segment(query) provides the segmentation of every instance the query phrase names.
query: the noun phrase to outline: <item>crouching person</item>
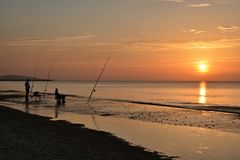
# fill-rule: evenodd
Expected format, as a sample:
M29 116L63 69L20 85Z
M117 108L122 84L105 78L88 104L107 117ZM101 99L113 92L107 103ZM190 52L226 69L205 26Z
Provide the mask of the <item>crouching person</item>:
M59 94L58 89L57 87L55 90L55 98L57 102L57 104L62 104L60 103L65 104L66 100L65 101L66 96L61 94Z

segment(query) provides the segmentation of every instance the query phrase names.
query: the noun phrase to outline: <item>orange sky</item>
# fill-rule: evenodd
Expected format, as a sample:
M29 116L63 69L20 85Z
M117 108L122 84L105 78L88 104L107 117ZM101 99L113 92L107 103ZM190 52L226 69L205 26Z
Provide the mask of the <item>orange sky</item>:
M113 52L113 55L103 77L104 80L226 80L240 80L240 72L239 68L240 56L240 10L239 12L240 2L236 0L201 0L197 1L191 0L128 0L119 1L115 0L91 1L58 0L35 2L28 0L24 0L20 2L16 0L4 0L0 2L0 19L3 23L0 27L0 74L16 74L32 76L39 56L40 58L37 76L46 79L52 60L54 64L52 78L63 80L95 80L108 56ZM207 65L207 72L200 72L198 66L200 62Z

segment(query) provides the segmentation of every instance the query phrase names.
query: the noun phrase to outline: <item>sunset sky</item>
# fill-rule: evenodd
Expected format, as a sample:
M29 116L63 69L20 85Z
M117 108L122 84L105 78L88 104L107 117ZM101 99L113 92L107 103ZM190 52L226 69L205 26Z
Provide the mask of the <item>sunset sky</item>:
M37 77L46 78L50 67L53 62L52 79L65 80L95 80L108 56L113 54L103 76L103 80L213 80L224 81L228 80L235 81L240 80L240 0L20 0L0 0L0 75L12 74L32 76L37 62L40 56Z

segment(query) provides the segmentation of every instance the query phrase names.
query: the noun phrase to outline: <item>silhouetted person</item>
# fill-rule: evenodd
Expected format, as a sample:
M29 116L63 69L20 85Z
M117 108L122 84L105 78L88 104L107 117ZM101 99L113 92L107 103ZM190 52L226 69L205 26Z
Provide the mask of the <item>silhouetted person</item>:
M60 97L60 95L57 87L55 90L55 99L59 99Z
M29 93L30 87L29 79L28 78L25 82L25 89L26 93L25 97L25 101L28 102Z
M62 101L62 104L65 104L66 100L65 102L65 97L67 96L59 94L58 89L57 87L55 90L55 98L57 102L57 104L61 104Z

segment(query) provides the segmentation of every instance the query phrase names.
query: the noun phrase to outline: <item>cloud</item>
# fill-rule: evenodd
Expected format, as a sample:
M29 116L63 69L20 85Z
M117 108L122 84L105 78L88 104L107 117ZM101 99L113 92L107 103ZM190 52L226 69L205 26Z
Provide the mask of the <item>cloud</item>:
M225 57L219 57L219 60L215 61L220 63L223 62L240 62L240 59L238 57L234 56L229 56Z
M195 1L194 3L193 0L148 0L146 1L159 2L168 2L183 3L190 4L186 6L191 7L200 8L205 7L209 7L213 5L225 5L237 2L239 0L205 0L205 2L201 2L203 3L199 2L197 4L196 0Z
M111 18L114 17L110 14L104 14L103 17L106 18Z
M162 1L173 2L182 3L186 0L164 0Z
M201 34L207 32L205 31L193 29L189 29L191 30L186 30L182 32L187 33L192 33L198 35L196 34Z
M169 41L165 41L156 39L124 39L116 41L101 41L97 39L92 39L89 37L94 37L94 35L90 36L63 37L52 39L38 39L34 38L18 40L6 41L0 41L0 46L11 47L21 47L27 49L35 48L36 49L52 47L56 48L60 50L63 49L63 52L65 49L69 49L73 51L81 50L101 52L105 52L110 49L126 52L155 52L159 51L180 50L203 49L212 49L229 48L240 47L240 38L213 39L210 40L206 39L174 39ZM191 29L190 32L196 33L199 31Z
M140 30L142 31L138 31L137 33L142 34L147 34L151 32L144 30Z
M187 5L187 7L198 8L209 7L213 5L209 3L202 3L200 4L191 4Z
M64 40L66 40L64 41L69 40L77 40L90 39L96 37L96 35L90 33L86 33L81 35L76 36L62 37L54 39L57 40L61 40L59 41Z
M223 5L234 3L238 1L239 0L210 0L214 3L215 1L216 4Z
M171 2L182 3L186 1L184 0L150 0L153 2Z
M223 32L235 32L239 30L239 27L237 26L224 26L226 27L222 26L218 26L217 29Z
M227 39L223 39L205 40L198 40L192 41L192 42L188 40L184 41L184 40L177 42L170 43L171 46L173 46L173 48L182 49L213 49L228 48L239 47L240 45L240 38L232 38Z
M99 42L92 45L92 48L96 48L100 49L105 48L114 48L118 50L130 52L130 51L137 52L149 52L162 51L177 50L181 49L181 50L202 49L213 49L228 48L239 47L240 45L240 38L237 38L233 39L224 39L204 40L197 40L181 39L177 39L169 41L151 40L139 40L129 39L123 40L116 42Z
M27 38L11 40L0 41L0 45L9 46L49 46L66 45L79 45L80 42L85 42L83 41L89 40L96 37L96 35L89 33L85 33L80 35L75 36L71 36L61 37L41 39L39 38Z

